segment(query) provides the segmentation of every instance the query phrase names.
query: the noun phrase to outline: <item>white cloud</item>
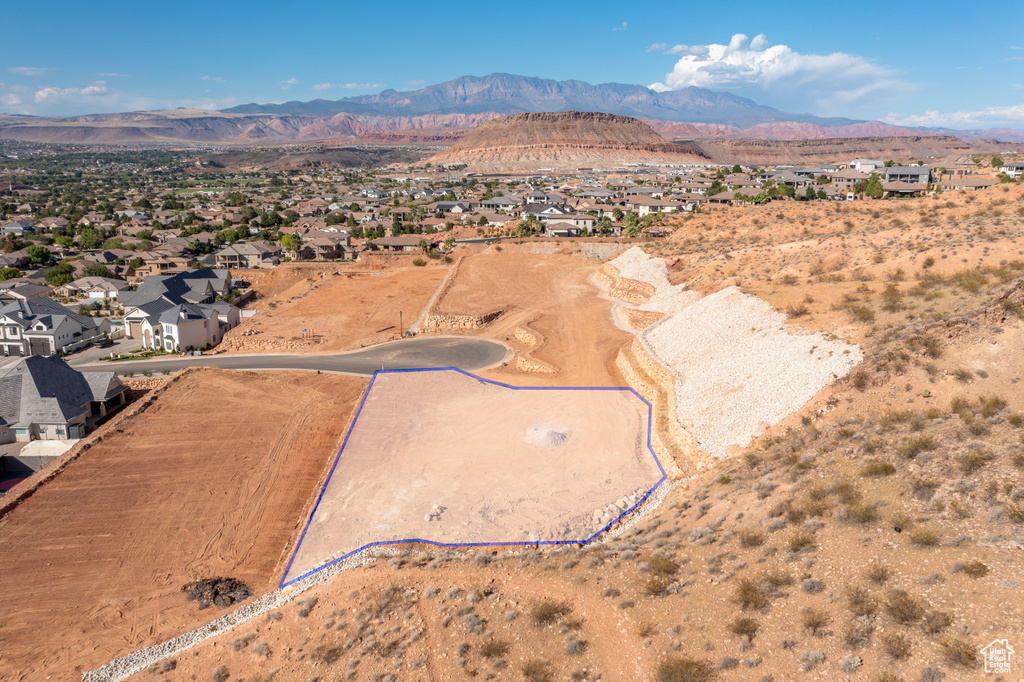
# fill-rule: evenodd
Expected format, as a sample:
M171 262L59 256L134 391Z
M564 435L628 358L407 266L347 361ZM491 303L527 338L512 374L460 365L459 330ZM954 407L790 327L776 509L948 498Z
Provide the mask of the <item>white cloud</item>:
M291 88L291 86L295 85L299 83L298 78L292 77L287 79L280 81L281 86L280 86L282 90L287 90Z
M205 75L200 77L200 80L206 81L217 82L225 82L224 78L217 76L213 76Z
M98 80L83 88L67 88L45 87L35 92L33 100L37 103L41 103L49 101L58 101L66 99L74 99L95 97L106 94L108 91L106 81Z
M826 55L800 54L785 45L770 45L762 33L750 40L745 34L734 34L728 44L686 45L668 46L662 43L651 45L647 51L657 50L681 57L663 81L649 86L656 91L676 90L691 86L741 91L752 96L758 92L761 99L790 110L812 106L821 113L846 113L851 109L866 108L905 92L912 86L899 80L894 71L877 65L861 56L838 52Z
M128 78L131 75L112 72L107 72L105 73L97 73L96 75L100 77Z
M962 111L941 113L936 110L928 110L924 114L914 115L908 115L892 113L885 117L885 121L893 124L911 126L946 127L960 128L969 127L993 127L1004 126L1019 127L1024 125L1024 104L1018 105L988 107L973 111Z
M346 83L340 87L348 89L375 89L384 87L385 84L381 83Z
M7 68L9 72L28 77L32 77L44 75L46 73L54 69L39 67L16 66Z
M319 83L312 86L312 90L317 91L328 89L334 87L331 83L327 82L323 83Z
M628 30L628 23L625 21L623 21L621 27L617 27L610 29L613 31L623 31Z

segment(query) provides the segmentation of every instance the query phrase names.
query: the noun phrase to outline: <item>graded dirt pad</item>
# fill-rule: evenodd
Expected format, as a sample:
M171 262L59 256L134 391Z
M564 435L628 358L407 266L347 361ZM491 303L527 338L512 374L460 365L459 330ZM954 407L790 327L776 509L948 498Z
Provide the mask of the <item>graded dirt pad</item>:
M283 581L287 583L372 544L393 544L412 539L441 544L514 544L586 541L640 501L664 476L648 444L648 405L629 389L517 389L484 381L456 370L377 373Z
M224 615L220 606L201 611L181 591L183 584L219 575L241 580L259 594L276 587L296 524L337 448L366 381L352 377L277 372L260 374L205 370L189 374L169 386L146 411L110 425L124 432L110 434L0 521L0 591L4 596L4 616L0 621L0 680L69 680L118 656L187 631Z
M228 352L335 352L349 350L399 337L400 325L406 329L415 321L441 282L447 269L446 265L433 262L425 267L389 267L373 270L362 264L325 263L316 268L303 265L302 270L277 272L254 285L262 297L250 306L260 310L256 316L244 319L239 326L227 333L220 347ZM314 339L303 338L302 329L313 329Z
M596 289L586 280L599 266L600 262L582 257L556 254L546 255L518 252L514 245L507 245L501 252L490 248L486 253L468 256L463 260L454 283L437 305L437 312L464 315L481 315L501 309L507 311L485 327L460 333L504 340L557 370L554 375L527 374L516 370L514 365L487 375L516 384L531 384L591 386L625 386L615 364L615 357L620 347L632 341L632 335L615 327L611 314L612 302L598 298ZM516 343L515 332L521 326L540 335L541 343L535 348Z

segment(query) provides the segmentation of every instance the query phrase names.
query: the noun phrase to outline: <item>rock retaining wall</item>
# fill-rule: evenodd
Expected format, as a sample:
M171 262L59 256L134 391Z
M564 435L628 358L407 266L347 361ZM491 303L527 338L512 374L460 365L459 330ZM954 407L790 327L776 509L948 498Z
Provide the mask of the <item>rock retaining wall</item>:
M483 315L475 316L438 313L429 313L425 315L419 325L419 330L423 332L436 332L453 331L479 328L485 326L505 312L505 310L501 309Z
M596 270L595 277L601 285L607 288L609 295L633 305L640 305L653 296L656 290L652 284L622 277L615 267L606 263Z

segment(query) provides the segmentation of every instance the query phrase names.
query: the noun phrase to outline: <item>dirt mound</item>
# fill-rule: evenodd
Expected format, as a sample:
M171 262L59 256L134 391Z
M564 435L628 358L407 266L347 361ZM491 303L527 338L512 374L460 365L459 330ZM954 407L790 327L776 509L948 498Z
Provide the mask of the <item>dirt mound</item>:
M525 440L528 444L540 447L551 448L560 446L566 443L569 437L569 429L563 425L556 425L549 423L531 425L527 430Z
M696 149L668 143L647 125L634 118L594 112L531 113L517 114L483 123L454 146L432 157L434 163L462 162L475 169L502 170L528 169L548 165L567 167L594 166L614 166L629 162L690 163L706 161L706 157Z

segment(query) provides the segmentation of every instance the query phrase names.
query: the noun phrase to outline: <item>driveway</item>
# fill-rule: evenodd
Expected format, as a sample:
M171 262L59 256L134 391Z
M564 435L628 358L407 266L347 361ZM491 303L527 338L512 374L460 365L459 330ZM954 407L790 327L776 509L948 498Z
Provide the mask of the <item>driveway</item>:
M409 369L435 367L456 367L466 370L477 370L497 365L505 360L508 349L504 344L487 339L456 337L418 337L344 353L308 355L288 354L268 354L191 356L187 357L170 356L142 361L94 362L71 362L75 368L82 371L115 371L122 375L129 371L139 374L145 371L160 372L167 370L172 372L188 367L203 366L239 370L291 369L314 370L371 376L374 371L382 369Z

